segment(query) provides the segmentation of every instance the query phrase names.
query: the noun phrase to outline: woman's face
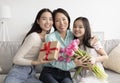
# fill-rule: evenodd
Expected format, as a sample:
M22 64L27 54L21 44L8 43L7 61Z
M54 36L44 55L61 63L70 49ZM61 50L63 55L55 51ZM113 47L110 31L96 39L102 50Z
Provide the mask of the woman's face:
M82 21L80 20L76 20L73 25L73 34L76 36L74 37L83 38L85 31L85 29Z
M41 16L39 20L37 20L37 22L42 29L42 31L49 31L53 25L53 20L52 16L50 12L44 12Z
M68 18L62 13L57 13L55 17L55 25L57 29L60 33L66 32L68 27L69 21L68 23Z

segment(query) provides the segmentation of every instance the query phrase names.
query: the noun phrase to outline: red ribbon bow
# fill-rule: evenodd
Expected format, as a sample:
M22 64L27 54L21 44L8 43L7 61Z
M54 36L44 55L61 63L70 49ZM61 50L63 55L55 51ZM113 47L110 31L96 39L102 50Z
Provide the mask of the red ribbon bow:
M55 48L50 48L50 46L51 42L46 43L44 44L44 48L39 50L42 51L46 51L45 61L46 60L48 60L48 57L52 49L53 50L58 50L58 48L54 47Z

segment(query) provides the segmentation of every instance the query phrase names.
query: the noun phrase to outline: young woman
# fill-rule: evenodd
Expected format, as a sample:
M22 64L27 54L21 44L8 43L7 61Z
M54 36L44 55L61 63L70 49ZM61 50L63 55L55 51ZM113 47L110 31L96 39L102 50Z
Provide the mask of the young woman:
M104 70L103 65L100 63L102 62L107 59L108 59L108 57L100 42L100 41L93 40L96 42L91 42L91 30L88 19L84 17L79 17L77 18L76 18L73 24L73 33L75 37L76 38L80 40L80 44L79 47L84 50L88 52L91 56L92 58L90 60L90 64L98 64L96 65L100 66L100 68ZM78 83L107 83L107 82L106 80L102 81L101 80L96 78L91 71L92 70L88 70L88 68L87 68L83 69L83 70L80 75L82 78L80 82Z
M38 79L36 79L35 75L35 73L36 75L34 66L37 65L47 63L49 63L49 61L45 61L41 59L37 59L37 57L38 57L41 44L41 43L45 41L45 37L47 33L49 33L50 30L53 25L52 13L49 9L43 8L45 9L40 10L37 15L35 20L31 29L27 34L24 39L22 45L16 54L13 60L13 64L14 64L12 69L10 71L7 77L6 78L4 83L40 83L42 82Z

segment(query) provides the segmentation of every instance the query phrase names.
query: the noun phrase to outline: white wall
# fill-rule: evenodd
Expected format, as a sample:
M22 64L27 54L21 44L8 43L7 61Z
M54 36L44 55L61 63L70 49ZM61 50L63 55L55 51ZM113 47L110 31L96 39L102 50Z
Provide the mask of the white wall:
M71 29L72 27L72 23L75 18L79 16L84 16L88 18L89 20L93 31L102 32L106 33L105 34L105 39L120 39L120 22L119 24L120 16L120 11L119 0L83 0L0 0L0 6L4 5L8 5L11 7L12 17L8 22L8 27L10 39L12 41L21 41L23 37L24 34L31 28L31 24L32 24L36 16L36 15L40 9L44 8L48 8L52 10L53 10L60 7L65 9L66 10L67 10L71 17Z

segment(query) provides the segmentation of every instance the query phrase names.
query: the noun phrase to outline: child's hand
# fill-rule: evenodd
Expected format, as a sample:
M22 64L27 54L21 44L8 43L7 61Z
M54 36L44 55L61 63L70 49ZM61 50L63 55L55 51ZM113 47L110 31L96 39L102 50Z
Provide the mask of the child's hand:
M74 59L74 61L76 65L76 66L80 66L85 67L87 66L87 63L89 58L86 56L82 57L78 56Z
M84 66L84 69L88 70L92 69L89 67L96 63L96 59L93 57L91 57L87 62L87 66Z
M92 57L91 57L89 61L90 64L95 64L96 62L96 58Z

